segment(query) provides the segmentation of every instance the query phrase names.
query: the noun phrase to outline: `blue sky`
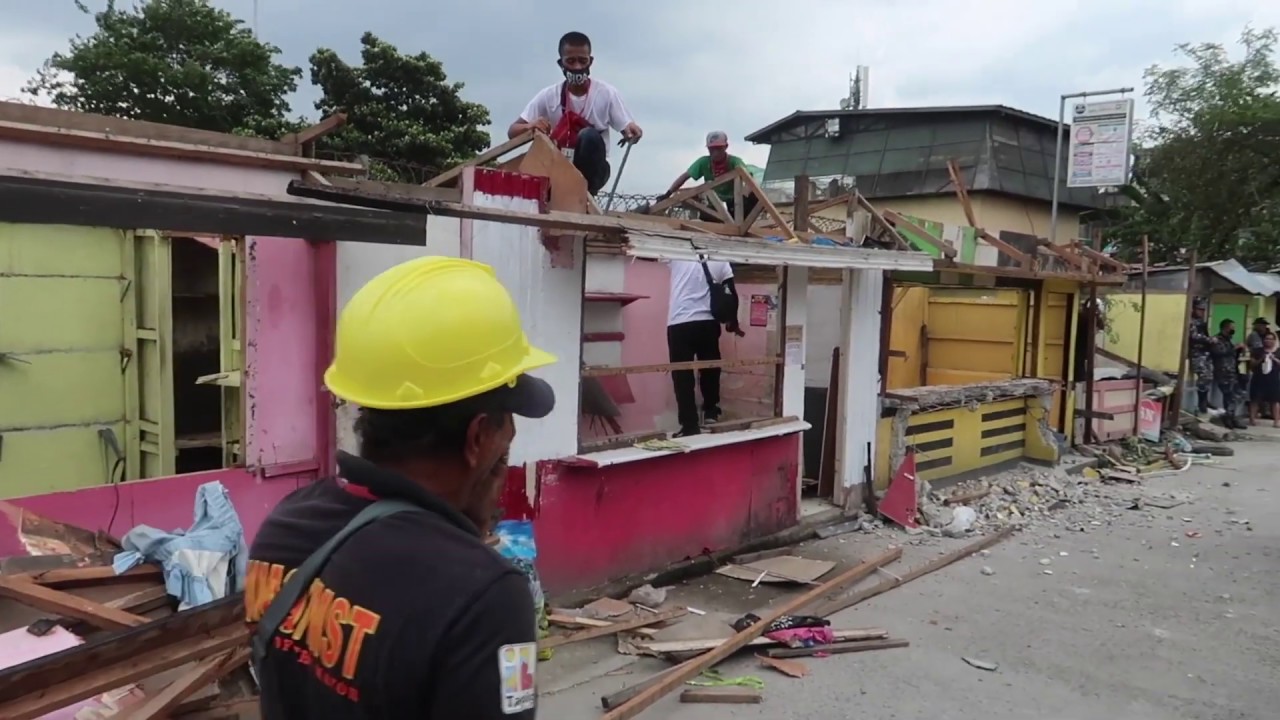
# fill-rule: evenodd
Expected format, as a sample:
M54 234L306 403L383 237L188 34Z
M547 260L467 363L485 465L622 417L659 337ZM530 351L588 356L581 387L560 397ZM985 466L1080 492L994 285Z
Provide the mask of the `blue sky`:
M647 135L633 152L619 189L632 192L659 192L700 153L706 131L724 129L734 143L730 151L763 166L768 148L743 143L742 136L794 111L833 108L847 92L848 74L859 64L870 65L870 104L875 107L997 103L1052 117L1061 93L1126 86L1142 87L1142 71L1152 64L1174 62L1173 45L1182 42L1234 42L1245 25L1280 25L1280 2L1269 0L1085 0L1032 3L1025 0L759 0L649 1L645 3L485 0L438 4L403 0L258 0L259 35L283 49L285 63L305 67L307 56L318 46L332 47L350 61L358 61L358 38L366 29L410 52L427 51L442 61L451 79L466 82L465 97L489 106L499 136L536 90L557 80L555 41L566 30L581 30L593 37L596 75L618 86ZM75 34L92 31L92 19L76 11L72 0L2 0L5 21L0 27L0 98L13 98L43 60ZM253 0L214 0L247 21L253 16ZM305 85L293 102L297 111L313 115L314 92ZM85 0L93 8L104 0Z

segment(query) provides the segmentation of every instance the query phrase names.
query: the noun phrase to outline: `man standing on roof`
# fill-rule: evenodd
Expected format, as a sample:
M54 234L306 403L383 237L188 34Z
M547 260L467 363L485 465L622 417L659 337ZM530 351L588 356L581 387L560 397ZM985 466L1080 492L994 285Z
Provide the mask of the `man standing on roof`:
M624 142L638 142L644 134L626 107L618 90L608 83L590 76L593 59L590 38L581 32L568 32L560 38L558 65L564 76L564 81L545 88L535 95L508 131L509 139L532 129L547 134L571 160L587 181L589 192L594 196L605 186L612 172L608 160L609 128L620 132Z
M693 179L705 183L719 178L737 168L747 169L746 163L739 157L728 153L728 136L722 131L712 131L706 137L707 154L696 159L687 170L679 175L666 192L659 196L659 200L665 199L676 193L688 180ZM713 189L715 193L724 202L730 218L734 217L735 209L733 183L727 183ZM745 219L757 205L758 201L754 193L744 193L742 217ZM702 212L701 216L704 221L720 222L718 217Z
M528 343L515 303L488 266L462 258L422 257L388 269L365 285L344 308L337 324L335 356L323 379L333 395L360 407L356 426L361 456L339 453L338 476L295 490L270 513L252 545L245 603L247 621L257 624L253 648L264 720L415 718L426 720L535 718L537 643L532 598L526 577L484 543L507 472L508 454L515 432L513 415L541 419L554 409L553 388L526 373L556 360Z

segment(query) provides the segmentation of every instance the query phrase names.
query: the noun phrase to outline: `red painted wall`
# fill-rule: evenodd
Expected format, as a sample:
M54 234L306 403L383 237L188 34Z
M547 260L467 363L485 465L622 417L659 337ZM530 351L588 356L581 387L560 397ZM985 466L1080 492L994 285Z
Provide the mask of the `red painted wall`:
M588 588L626 575L659 569L689 557L738 546L744 542L789 528L797 522L796 491L800 434L796 434L599 468L589 468L553 463L542 465L535 505L539 575L549 593Z

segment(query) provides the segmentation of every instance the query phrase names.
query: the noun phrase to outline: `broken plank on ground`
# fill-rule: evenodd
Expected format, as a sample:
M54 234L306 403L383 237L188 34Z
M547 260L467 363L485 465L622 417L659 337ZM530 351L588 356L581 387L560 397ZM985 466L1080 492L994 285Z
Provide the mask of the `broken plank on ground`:
M692 688L684 690L679 697L681 703L710 703L733 704L757 704L762 702L762 697L759 691L750 688L728 687L718 687L716 688Z
M539 649L548 649L562 645L611 635L675 619L687 615L687 609L679 608L654 614L645 614L634 619L610 624L602 627L594 627L568 635L547 637L539 641Z
M786 658L807 657L822 653L829 654L835 654L861 652L909 647L909 641L895 638L886 639L844 642L793 648L786 647L765 649L765 654L771 658Z

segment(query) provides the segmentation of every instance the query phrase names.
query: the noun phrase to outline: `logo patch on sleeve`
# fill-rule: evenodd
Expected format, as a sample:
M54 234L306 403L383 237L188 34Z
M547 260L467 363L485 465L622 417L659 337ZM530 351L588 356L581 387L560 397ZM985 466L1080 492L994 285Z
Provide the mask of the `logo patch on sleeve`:
M498 649L498 659L501 687L501 705L503 714L515 714L533 709L536 704L536 679L537 643L506 644Z

